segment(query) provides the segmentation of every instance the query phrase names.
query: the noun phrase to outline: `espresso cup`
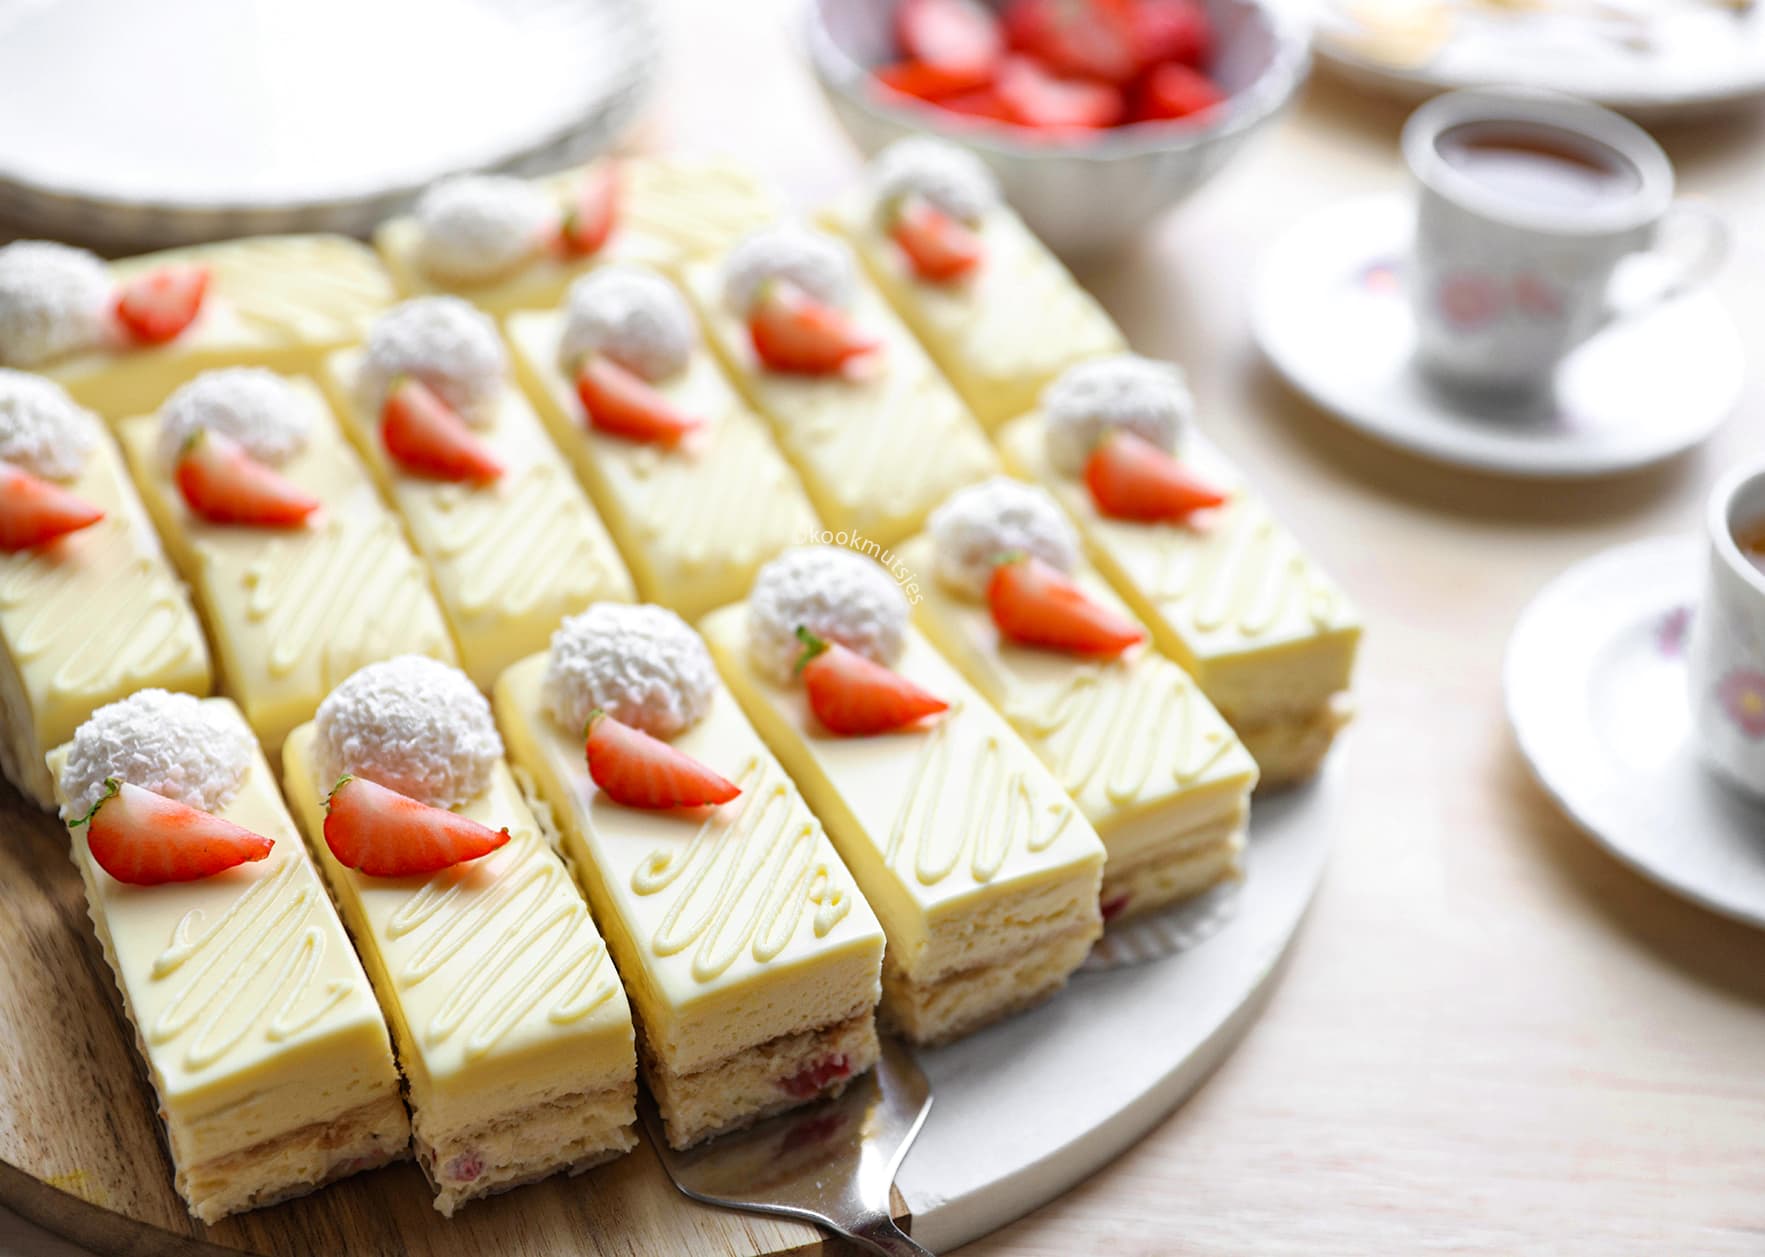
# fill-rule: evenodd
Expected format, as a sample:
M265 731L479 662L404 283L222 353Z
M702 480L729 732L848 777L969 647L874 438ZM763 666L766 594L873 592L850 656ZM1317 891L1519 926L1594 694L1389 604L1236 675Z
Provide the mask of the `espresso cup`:
M1765 466L1733 472L1714 487L1705 513L1706 575L1702 601L1694 616L1687 654L1693 733L1706 761L1719 775L1741 789L1765 797L1765 571L1763 559L1744 550L1740 538L1765 528Z
M1545 390L1566 354L1612 321L1641 313L1694 288L1715 273L1728 247L1724 223L1703 208L1673 201L1673 169L1660 147L1640 128L1610 111L1566 95L1517 90L1465 90L1441 96L1419 108L1404 126L1402 151L1421 190L1407 284L1414 314L1417 363L1437 381L1465 389L1521 394Z

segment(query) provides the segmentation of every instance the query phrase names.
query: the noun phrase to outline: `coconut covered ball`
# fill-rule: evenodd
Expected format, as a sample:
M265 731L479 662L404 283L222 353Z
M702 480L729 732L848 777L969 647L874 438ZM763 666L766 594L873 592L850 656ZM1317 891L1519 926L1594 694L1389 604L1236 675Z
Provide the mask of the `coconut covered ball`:
M1069 475L1080 474L1093 448L1117 428L1130 431L1166 452L1175 452L1184 428L1193 422L1194 403L1182 370L1173 364L1127 354L1091 359L1066 369L1042 394L1041 407L1045 420L1045 439L1048 458L1057 469Z
M315 719L315 762L324 786L345 775L357 775L433 806L454 807L482 794L504 749L487 700L459 669L424 656L406 655L362 667L345 680L320 704Z
M68 802L63 814L71 818L85 815L103 797L106 778L114 778L210 813L222 808L235 796L251 763L254 741L244 722L223 706L208 706L193 696L149 688L97 709L75 732L59 783Z
M977 156L962 148L930 137L909 137L895 142L879 152L870 164L868 182L877 212L886 218L901 199L915 195L950 216L974 227L999 202L999 189L993 174Z
M0 458L33 475L52 480L68 481L79 477L99 439L100 423L92 413L77 405L62 387L43 377L0 367Z
M716 685L716 674L707 648L697 634L675 613L659 606L601 603L565 620L553 635L544 685L547 707L557 724L573 736L581 735L595 709L662 739L676 737L707 714Z
M788 280L823 305L842 307L850 302L856 290L856 278L849 253L837 240L823 232L794 223L782 223L752 231L732 248L724 264L724 297L730 309L743 317L751 310L765 282L776 279Z
M159 454L167 464L175 463L188 439L201 430L215 431L236 441L256 459L274 465L281 464L304 448L309 439L313 420L309 401L283 377L259 367L233 367L206 372L173 393L160 409Z
M538 253L557 223L556 206L540 191L522 179L500 175L459 175L435 182L421 195L414 210L419 233L415 257L424 272L445 283L482 283L506 276Z
M1045 491L1006 477L996 477L953 493L930 517L929 530L934 543L937 575L951 589L971 599L984 597L996 563L1004 555L1016 553L1031 554L1063 572L1072 572L1080 554L1075 529Z
M692 311L676 287L654 271L638 266L616 265L601 268L575 281L568 292L566 321L560 344L560 361L566 371L572 371L590 354L603 354L649 381L661 381L683 371L699 338Z
M878 663L892 666L902 649L909 612L907 601L891 576L874 561L834 545L789 549L760 569L748 601L749 645L753 664L764 675L781 684L789 682L805 646L796 633L800 627L825 640L838 643Z
M404 301L376 319L369 332L358 378L360 401L369 412L377 415L396 382L405 375L419 379L472 426L484 426L493 420L505 385L509 361L494 320L458 296L433 296Z
M88 251L48 241L19 241L0 248L0 365L32 367L61 356L99 345L104 341L113 286L102 260Z

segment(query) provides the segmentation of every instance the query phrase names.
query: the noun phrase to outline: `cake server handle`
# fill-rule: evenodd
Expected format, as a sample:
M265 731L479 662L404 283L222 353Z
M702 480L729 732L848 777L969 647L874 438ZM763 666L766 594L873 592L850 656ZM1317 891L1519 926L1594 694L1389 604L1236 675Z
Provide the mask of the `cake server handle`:
M878 1214L842 1233L867 1250L888 1257L937 1257L930 1250L923 1247L899 1229L889 1216Z

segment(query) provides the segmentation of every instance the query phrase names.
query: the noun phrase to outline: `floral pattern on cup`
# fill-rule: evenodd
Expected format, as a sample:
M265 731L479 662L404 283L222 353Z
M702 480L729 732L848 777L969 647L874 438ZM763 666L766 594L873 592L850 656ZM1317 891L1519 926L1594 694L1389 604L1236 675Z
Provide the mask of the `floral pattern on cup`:
M1504 301L1499 285L1489 277L1471 272L1455 272L1443 278L1437 291L1436 302L1441 314L1449 324L1460 330L1470 331L1485 327L1499 318L1503 311Z
M1565 303L1563 295L1555 286L1538 274L1531 272L1524 272L1515 276L1511 282L1511 286L1514 305L1522 314L1536 319L1553 320L1564 317Z
M1723 677L1719 687L1719 696L1722 708L1738 729L1748 738L1754 740L1765 739L1765 670L1741 667L1732 670Z
M1684 655L1691 622L1691 610L1690 606L1680 605L1663 615L1656 629L1656 645L1659 653L1666 658L1679 658Z

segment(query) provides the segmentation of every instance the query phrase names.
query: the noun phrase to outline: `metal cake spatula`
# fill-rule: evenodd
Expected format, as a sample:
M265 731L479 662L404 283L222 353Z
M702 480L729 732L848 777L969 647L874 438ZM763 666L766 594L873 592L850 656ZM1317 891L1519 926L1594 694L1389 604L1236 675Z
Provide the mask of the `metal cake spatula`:
M896 1172L929 1113L932 1101L929 1082L905 1047L885 1037L878 1066L839 1097L802 1108L681 1152L668 1147L654 1104L645 1096L639 1104L662 1164L681 1193L704 1203L810 1221L885 1257L932 1256L900 1230L891 1218L891 1190Z

